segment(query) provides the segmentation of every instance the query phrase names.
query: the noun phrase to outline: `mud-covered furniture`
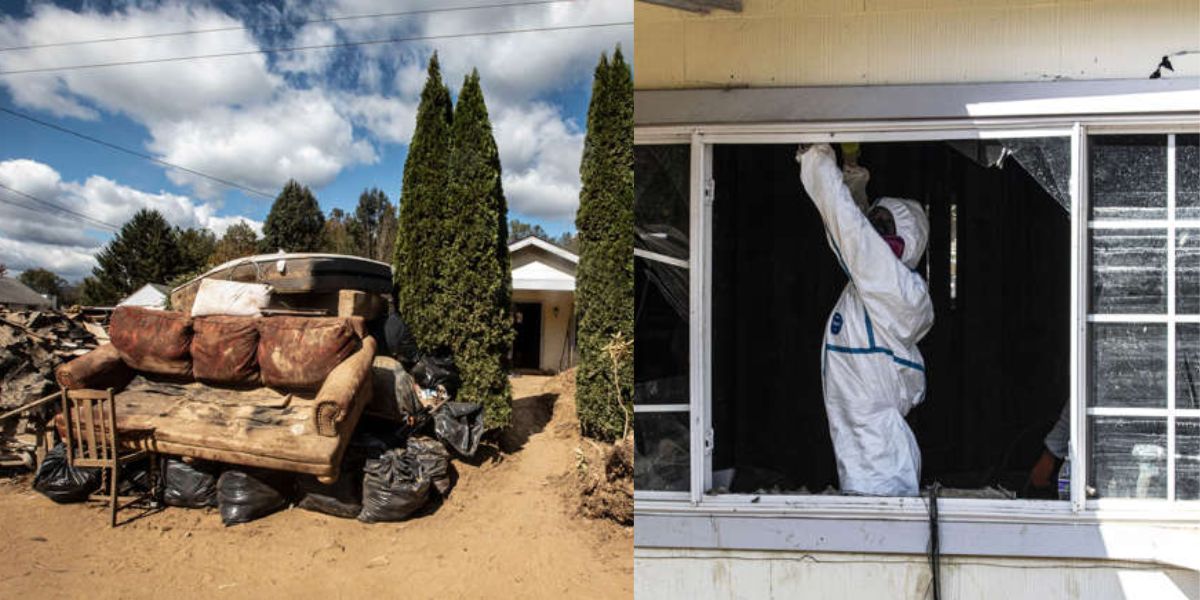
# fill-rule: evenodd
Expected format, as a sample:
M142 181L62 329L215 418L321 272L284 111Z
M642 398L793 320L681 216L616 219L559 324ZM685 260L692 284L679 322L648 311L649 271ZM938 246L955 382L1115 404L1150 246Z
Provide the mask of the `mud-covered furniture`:
M63 419L63 438L68 463L74 468L100 468L107 481L111 521L109 526L116 527L118 510L151 498L156 480L156 461L151 450L138 447L140 441L150 438L154 431L147 429L120 429L117 425L115 400L113 390L109 388L105 390L63 390L61 394L61 415ZM150 485L142 496L124 505L119 504L120 473L123 465L150 457Z
M58 368L55 376L65 390L114 388L118 429L154 429L152 438L141 443L157 452L234 464L311 474L328 483L336 480L343 450L372 392L371 369L377 342L366 332L361 317L192 317L176 312L120 306L114 313L108 330L113 341ZM65 425L61 415L56 419L61 434Z

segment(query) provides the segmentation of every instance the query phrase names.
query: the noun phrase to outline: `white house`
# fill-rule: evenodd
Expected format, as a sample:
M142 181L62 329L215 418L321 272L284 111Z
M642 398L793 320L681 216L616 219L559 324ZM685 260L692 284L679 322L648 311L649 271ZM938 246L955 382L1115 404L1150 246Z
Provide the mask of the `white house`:
M152 283L148 283L143 286L119 302L117 306L134 306L160 309L165 307L171 290L169 286L161 284Z
M1200 584L1200 253L1200 3L1190 2L873 0L859 1L657 0L635 3L635 336L635 595L650 598L930 598L1066 598L1199 598ZM922 486L941 483L935 519L930 490L917 497L842 496L821 393L822 337L845 276L799 180L796 145L824 142L843 155L858 143L859 163L872 171L868 194L913 198L924 204L932 222L928 253L919 270L927 282L937 318L922 347L925 400L906 416L922 451ZM1043 448L1043 437L1065 405L1070 417L1069 468L1062 471L1063 495L1037 498L1022 486Z
M531 235L509 245L513 293L513 313L517 331L513 354L513 368L555 373L574 366L577 359L574 305L575 278L578 256L556 245Z

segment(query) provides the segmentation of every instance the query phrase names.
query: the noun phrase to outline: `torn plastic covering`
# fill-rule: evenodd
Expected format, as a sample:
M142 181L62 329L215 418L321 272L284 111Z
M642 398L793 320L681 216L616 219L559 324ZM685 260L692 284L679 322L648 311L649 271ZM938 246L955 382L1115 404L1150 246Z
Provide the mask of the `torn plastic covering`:
M646 266L648 280L660 290L673 309L681 315L686 315L688 310L687 294L688 280L686 265L689 256L690 194L689 175L690 147L686 145L651 145L635 147L635 253Z
M962 154L984 167L1004 168L1006 159L1010 157L1025 171L1069 214L1071 206L1069 186L1071 140L1066 137L1039 137L1035 138L1016 138L972 141L966 140L955 140L948 143Z
M687 326L689 314L689 260L690 190L689 180L690 146L680 145L635 145L635 333L640 349L635 358L635 386L634 403L639 404L687 404Z

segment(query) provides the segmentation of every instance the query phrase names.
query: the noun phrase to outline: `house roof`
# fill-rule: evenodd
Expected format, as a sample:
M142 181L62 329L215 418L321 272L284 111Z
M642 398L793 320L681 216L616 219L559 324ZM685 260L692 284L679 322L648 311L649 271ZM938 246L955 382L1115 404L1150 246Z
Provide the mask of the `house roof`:
M542 249L571 262L577 264L579 259L577 255L561 247L534 236L529 236L510 244L508 248L511 254L530 246Z
M165 305L165 299L169 294L171 289L168 285L153 283L147 283L130 294L119 302L117 306L123 306L127 305L136 306L159 307Z
M27 305L48 306L52 304L50 300L44 297L18 280L10 277L0 277L0 304L16 304Z
M518 290L553 291L573 291L575 287L575 270L578 264L578 256L556 245L536 237L527 237L509 245L512 268L511 272L513 289Z

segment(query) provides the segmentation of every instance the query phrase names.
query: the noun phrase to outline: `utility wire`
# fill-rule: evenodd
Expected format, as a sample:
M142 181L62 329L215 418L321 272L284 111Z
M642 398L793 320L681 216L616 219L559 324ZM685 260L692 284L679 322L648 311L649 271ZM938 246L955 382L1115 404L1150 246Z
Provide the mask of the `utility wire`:
M379 13L310 19L288 23L289 26L300 27L311 24L356 20L397 17L491 9L557 4L575 2L579 0L539 0L497 4L488 4ZM223 32L252 30L246 25L233 26L203 29L197 29L151 34L35 44L0 48L0 52L80 45L171 37Z
M42 205L58 211L81 221L115 231L120 229L118 226L99 220L52 202L44 200L8 186L0 182L0 188L1 188ZM20 207L35 212L42 213L39 210L22 204L0 198L0 202Z
M536 27L465 33L415 36L365 40L313 45L269 48L187 56L73 65L66 66L23 69L0 71L0 75L10 75L51 72L171 62L286 52L327 49L445 39L455 39L477 37L485 37L525 33L553 31L565 31L634 25L632 20L600 23L547 27Z
M33 116L4 106L0 106L0 112L70 135L131 155L174 169L207 179L268 199L272 199L276 196L215 176L159 159L151 155L103 140L81 132L39 119Z

